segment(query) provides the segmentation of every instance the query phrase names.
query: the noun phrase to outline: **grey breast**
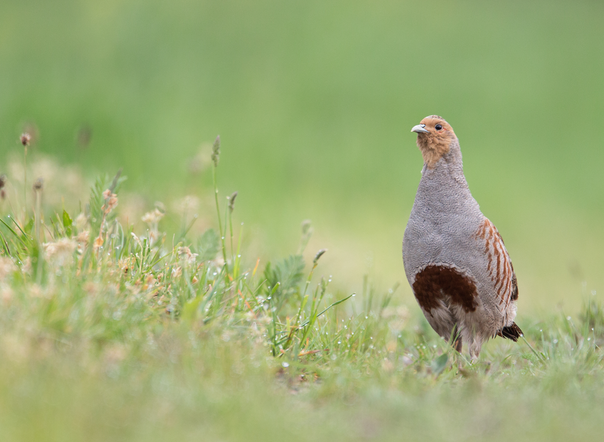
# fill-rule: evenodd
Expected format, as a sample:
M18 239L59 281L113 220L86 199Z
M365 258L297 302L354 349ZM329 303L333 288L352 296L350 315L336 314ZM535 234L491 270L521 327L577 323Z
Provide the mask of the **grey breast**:
M484 218L477 203L471 194L464 176L461 161L461 156L457 151L445 155L436 165L434 169L425 169L422 175L403 241L403 256L405 271L410 284L413 285L415 275L420 268L430 264L447 264L466 270L469 274L481 273L482 264L480 250L474 236Z

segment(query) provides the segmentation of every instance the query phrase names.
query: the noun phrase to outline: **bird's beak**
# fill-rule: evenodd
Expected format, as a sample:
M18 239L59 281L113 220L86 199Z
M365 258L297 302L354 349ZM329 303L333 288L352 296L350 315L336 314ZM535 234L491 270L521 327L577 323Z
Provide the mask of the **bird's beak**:
M411 130L411 132L422 133L429 133L429 131L425 129L425 124L421 124L414 126Z

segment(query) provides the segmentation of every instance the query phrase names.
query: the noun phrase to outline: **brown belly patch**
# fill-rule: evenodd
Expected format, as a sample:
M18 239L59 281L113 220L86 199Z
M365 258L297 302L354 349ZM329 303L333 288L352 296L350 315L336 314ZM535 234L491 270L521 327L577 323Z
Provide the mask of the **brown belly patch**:
M416 298L421 307L428 312L433 309L441 306L439 300L447 298L450 304L461 306L466 312L474 312L477 306L476 299L477 294L475 284L472 279L449 267L434 265L429 265L417 274L413 286L413 290Z

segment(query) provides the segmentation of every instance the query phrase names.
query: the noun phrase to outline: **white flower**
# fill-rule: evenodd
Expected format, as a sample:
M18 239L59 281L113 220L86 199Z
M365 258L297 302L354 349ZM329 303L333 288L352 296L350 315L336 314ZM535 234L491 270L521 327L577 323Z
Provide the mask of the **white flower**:
M179 256L184 259L186 263L190 264L194 264L198 255L199 254L193 253L192 253L188 247L179 247L177 251L178 251Z
M60 266L72 261L73 255L77 245L76 242L71 239L67 238L62 238L57 241L44 244L44 248L48 261Z
M17 268L11 259L7 257L0 257L0 280L2 280L15 271L16 271Z
M88 221L88 220L85 214L84 213L80 213L76 218L75 220L75 224L78 230L82 230L86 225Z
M148 212L143 215L142 220L144 222L151 225L155 225L163 218L164 214L156 208L152 211Z

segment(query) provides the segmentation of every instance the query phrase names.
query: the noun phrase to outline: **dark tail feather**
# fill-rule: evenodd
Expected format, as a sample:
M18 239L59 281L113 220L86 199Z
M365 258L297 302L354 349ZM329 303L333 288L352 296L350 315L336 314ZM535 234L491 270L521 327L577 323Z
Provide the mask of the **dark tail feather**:
M510 326L505 327L500 331L496 334L501 337L513 340L515 342L517 342L518 338L524 335L524 334L520 328L516 323L512 323L512 325Z

